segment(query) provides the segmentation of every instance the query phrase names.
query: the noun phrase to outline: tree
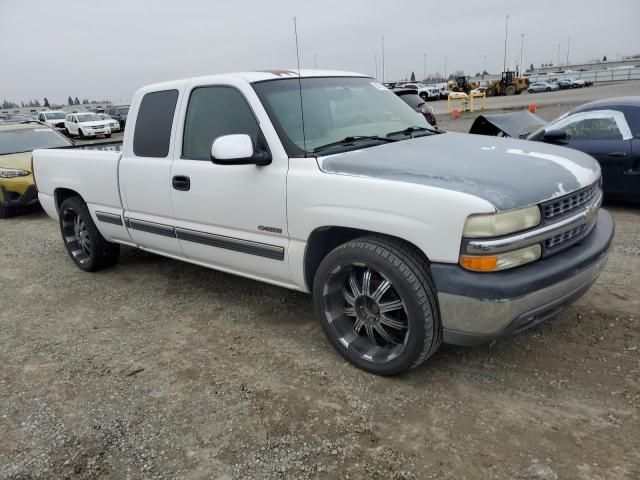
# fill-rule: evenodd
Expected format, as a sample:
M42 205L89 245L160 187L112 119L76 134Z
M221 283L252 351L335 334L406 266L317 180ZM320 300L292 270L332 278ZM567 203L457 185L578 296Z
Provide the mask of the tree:
M67 101L69 106L75 105L74 104L73 100L71 96L69 96Z
M606 54L604 57L603 55L602 62L606 62L607 60Z
M533 62L530 66L530 70L532 73L535 69L534 64L533 66Z
M48 100L47 97L44 97L44 107L49 108L50 108L50 105Z
M481 77L481 73L479 72L475 74L474 78L476 78Z
M79 105L80 103L79 99L77 98L79 97L76 97L74 103L74 105Z
M410 78L411 82L415 82L415 74L416 73L412 72Z
M37 98L34 102L34 107L41 107L41 105L38 99Z
M82 104L89 104L89 100L85 98L84 100L83 98Z

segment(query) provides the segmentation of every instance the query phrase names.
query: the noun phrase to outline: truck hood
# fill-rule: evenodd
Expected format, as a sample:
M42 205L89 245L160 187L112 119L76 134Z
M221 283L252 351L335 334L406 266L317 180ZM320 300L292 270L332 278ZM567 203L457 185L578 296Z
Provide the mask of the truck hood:
M530 142L505 138L452 133L422 137L344 153L318 158L320 169L326 173L352 175L413 183L471 194L488 201L499 211L504 211L540 203L572 192L593 184L600 176L600 167L593 158L579 151L538 142Z

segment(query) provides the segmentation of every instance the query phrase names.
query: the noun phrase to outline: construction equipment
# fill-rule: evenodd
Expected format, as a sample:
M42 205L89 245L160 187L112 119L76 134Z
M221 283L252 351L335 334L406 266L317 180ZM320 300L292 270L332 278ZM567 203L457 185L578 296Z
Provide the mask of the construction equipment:
M529 85L529 79L526 77L516 76L515 71L503 71L500 80L487 81L486 86L486 95L489 97L499 95L510 95L519 94L528 89Z
M469 76L457 76L454 80L447 82L447 90L455 92L463 92L469 94L471 90L473 90L479 87L479 82L469 82Z

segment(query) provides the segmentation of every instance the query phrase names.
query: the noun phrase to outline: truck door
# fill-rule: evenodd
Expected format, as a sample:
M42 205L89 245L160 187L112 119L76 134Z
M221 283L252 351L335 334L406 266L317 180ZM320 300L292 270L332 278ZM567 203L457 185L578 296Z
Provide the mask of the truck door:
M211 162L211 146L214 139L228 134L248 134L256 145L268 149L258 118L245 97L253 91L241 92L242 86L211 85L194 87L186 92L184 102L188 102L181 116L180 125L184 127L181 140L176 146L171 172L173 183L171 194L176 222L176 231L185 257L216 268L256 278L264 277L285 283L291 282L287 258L288 240L286 218L286 177L289 161L285 153L271 151L272 163L264 166L248 165L222 165ZM273 130L265 114L261 111L265 123Z
M145 93L138 105L138 111L132 128L124 143L125 147L120 165L119 175L124 208L125 223L132 238L137 244L149 250L176 256L183 256L175 232L175 224L171 202L171 166L173 155L170 147L172 140L172 131L179 93L177 89Z

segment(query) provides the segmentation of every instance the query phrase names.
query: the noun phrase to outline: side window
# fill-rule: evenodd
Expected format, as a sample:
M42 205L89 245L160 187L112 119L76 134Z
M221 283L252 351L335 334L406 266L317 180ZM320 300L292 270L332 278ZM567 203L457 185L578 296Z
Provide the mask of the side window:
M133 149L135 156L163 158L168 155L173 119L178 96L178 90L162 91L147 93L142 99L137 116L134 135Z
M43 114L39 114L38 119L40 121L45 121L44 115Z
M564 130L571 139L580 140L622 140L622 135L616 124L615 119L608 117L602 118L593 118L577 120L565 126Z
M133 134L133 154L139 157L146 157L165 158L169 152L169 143L171 139L171 128L178 98L178 90L165 90L158 92L148 93L143 97L138 110L138 117L136 121L136 128Z
M572 140L627 140L633 137L628 124L623 113L615 110L595 110L576 113L560 119L546 129L556 129L564 131Z
M209 160L212 142L218 137L230 134L248 134L258 148L265 148L260 131L259 125L253 113L243 95L233 87L222 86L198 87L192 91L187 109L183 138L182 153L183 158Z

